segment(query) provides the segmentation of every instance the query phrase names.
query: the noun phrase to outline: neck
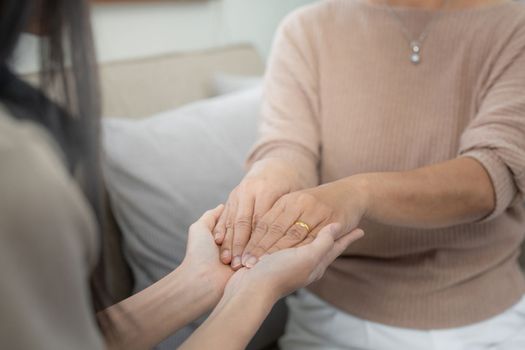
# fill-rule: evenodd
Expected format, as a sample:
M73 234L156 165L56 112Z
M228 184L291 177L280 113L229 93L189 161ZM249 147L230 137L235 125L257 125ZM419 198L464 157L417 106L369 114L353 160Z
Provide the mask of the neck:
M483 6L488 6L502 3L512 1L510 0L440 0L366 0L369 2L375 4L388 4L392 6L410 7L417 8L435 10L441 9L446 2L446 9L455 9L453 10L471 8Z

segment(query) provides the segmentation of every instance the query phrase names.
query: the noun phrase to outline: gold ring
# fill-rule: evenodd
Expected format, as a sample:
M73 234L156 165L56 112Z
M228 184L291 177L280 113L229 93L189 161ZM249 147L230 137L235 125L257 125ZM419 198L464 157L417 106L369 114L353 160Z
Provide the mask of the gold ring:
M297 221L293 224L296 225L297 225L307 230L308 233L310 233L310 229L309 225L301 221Z

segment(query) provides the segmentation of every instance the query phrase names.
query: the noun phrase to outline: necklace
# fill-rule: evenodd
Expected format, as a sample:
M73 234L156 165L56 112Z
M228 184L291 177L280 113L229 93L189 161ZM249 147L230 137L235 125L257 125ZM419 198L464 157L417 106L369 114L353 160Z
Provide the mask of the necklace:
M415 40L414 38L415 36L411 33L398 13L388 2L388 0L385 0L385 3L392 17L396 19L399 23L401 27L403 34L407 40L409 44L411 52L410 53L410 60L415 66L421 62L421 54L422 46L429 33L433 23L442 15L442 12L439 12L432 17L427 24L419 36ZM444 9L448 4L449 0L443 0L440 10Z

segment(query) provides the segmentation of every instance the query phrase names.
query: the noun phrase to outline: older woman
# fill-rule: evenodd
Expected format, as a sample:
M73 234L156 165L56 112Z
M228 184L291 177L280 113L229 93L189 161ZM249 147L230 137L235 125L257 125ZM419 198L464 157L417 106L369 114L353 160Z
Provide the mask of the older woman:
M290 300L291 314L287 334L281 343L285 349L357 348L362 349L480 349L492 346L503 349L525 348L525 282L516 260L525 230L525 211L523 203L525 188L525 7L520 3L503 0L328 0L303 8L287 18L279 31L267 74L260 138L249 158L250 171L232 194L214 232L221 247L221 259L236 268L255 265L261 256L312 241L324 224L341 221L346 232L360 225L368 235L333 263L322 280ZM390 340L380 344L381 336Z

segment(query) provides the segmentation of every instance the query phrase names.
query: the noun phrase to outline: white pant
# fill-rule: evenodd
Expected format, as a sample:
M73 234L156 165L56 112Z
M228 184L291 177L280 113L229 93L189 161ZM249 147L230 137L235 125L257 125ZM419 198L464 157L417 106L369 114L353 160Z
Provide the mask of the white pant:
M525 350L525 296L515 305L501 314L485 321L464 327L442 330L434 330L426 331L392 327L354 317L335 308L309 292L302 290L295 296L290 296L287 301L290 313L285 335L280 340L281 349L286 350L462 350Z

